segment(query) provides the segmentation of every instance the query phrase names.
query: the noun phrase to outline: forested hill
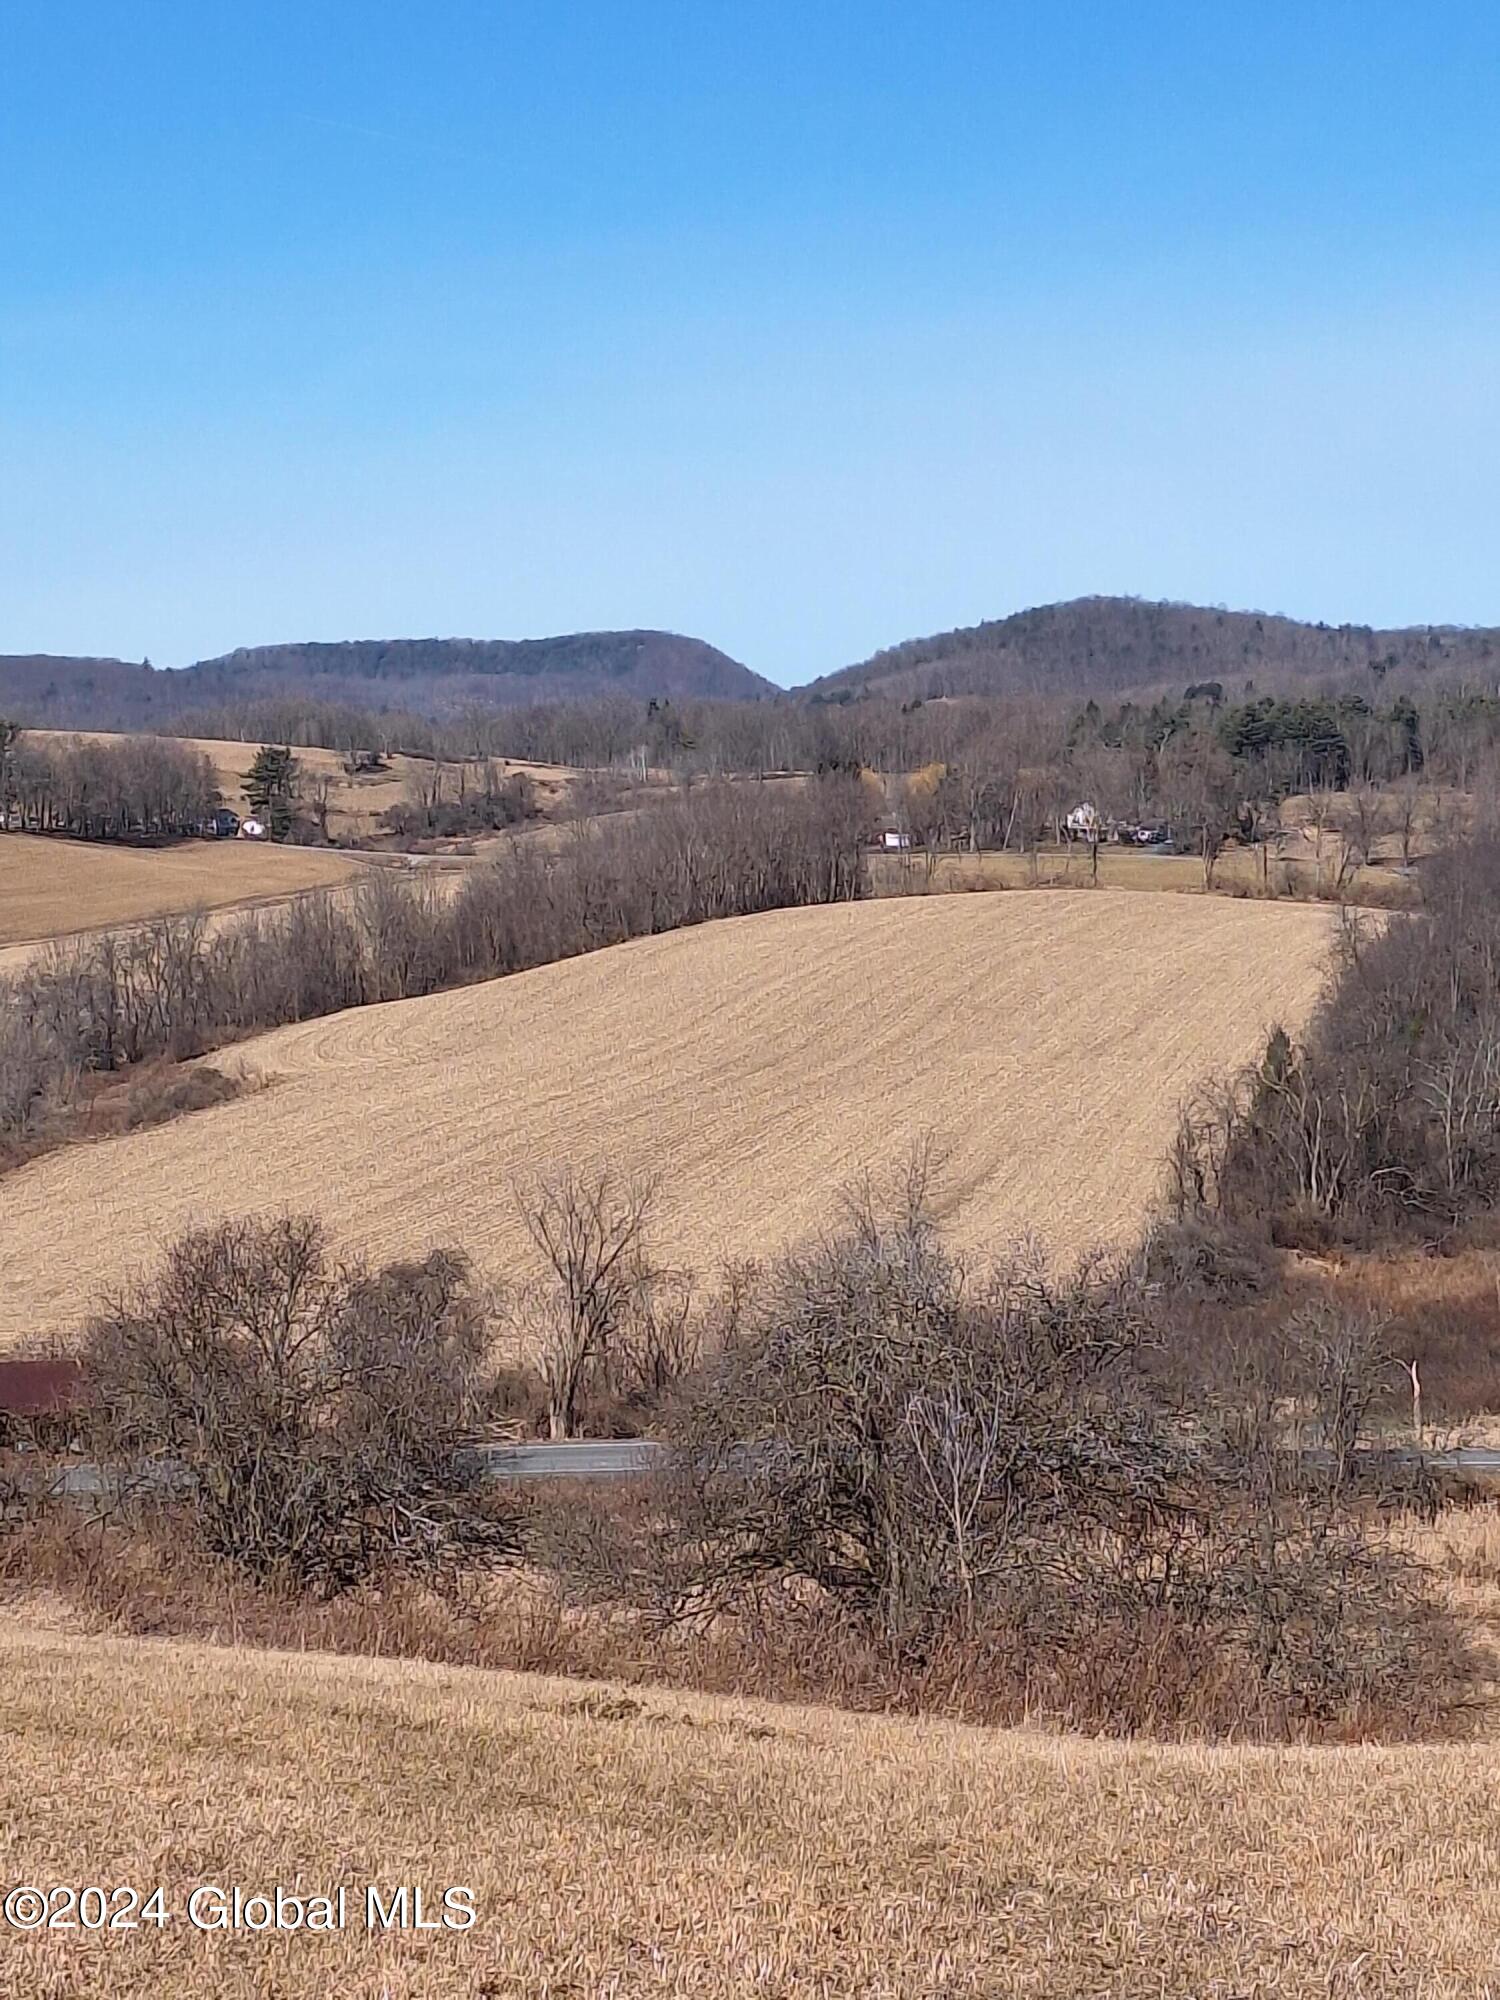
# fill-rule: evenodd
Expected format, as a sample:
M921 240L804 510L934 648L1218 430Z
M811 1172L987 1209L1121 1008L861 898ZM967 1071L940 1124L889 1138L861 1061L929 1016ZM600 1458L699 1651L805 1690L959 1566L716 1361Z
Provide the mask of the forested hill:
M179 670L159 672L117 661L0 655L0 712L39 726L141 729L162 726L178 715L229 704L285 697L309 697L345 705L439 717L472 707L493 708L539 701L585 701L608 693L642 699L755 699L776 692L769 683L704 641L657 631L589 633L525 641L425 640L318 642L247 648Z
M770 683L704 641L665 632L640 630L588 633L521 641L446 639L310 643L244 648L188 670L204 684L215 677L267 676L298 682L338 681L343 695L351 684L400 685L400 705L416 705L415 682L429 688L483 682L482 697L488 701L559 699L617 692L637 696L751 699L774 691Z
M1494 680L1500 676L1500 630L1492 628L1424 627L1384 631L1361 626L1309 624L1278 616L1124 598L1091 597L1020 612L1003 619L900 644L810 684L800 692L807 698L846 700L867 692L904 700L951 695L1043 694L1092 695L1220 682L1229 690L1251 678L1263 684L1368 670L1440 668Z
M146 663L133 664L112 658L28 654L0 656L0 716L40 726L62 728L150 728L167 716L174 705L173 690L180 677L156 672Z

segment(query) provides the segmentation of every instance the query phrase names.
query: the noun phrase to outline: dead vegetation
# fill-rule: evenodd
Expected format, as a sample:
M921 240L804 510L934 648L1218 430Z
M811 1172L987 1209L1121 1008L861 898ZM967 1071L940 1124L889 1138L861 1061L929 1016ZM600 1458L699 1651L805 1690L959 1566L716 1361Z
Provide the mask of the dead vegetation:
M515 1526L496 1493L480 1493L461 1455L493 1393L486 1314L461 1256L437 1250L420 1263L373 1270L332 1264L316 1223L288 1217L263 1225L226 1225L183 1238L151 1280L105 1302L88 1327L79 1357L86 1397L82 1442L96 1464L121 1469L122 1485L109 1510L120 1519L178 1517L201 1548L269 1584L331 1597L372 1579L411 1574L440 1589L515 1557Z
M0 1870L12 1881L100 1880L161 1881L174 1908L195 1883L285 1884L300 1894L368 1882L472 1885L479 1921L467 1932L261 1936L166 1929L8 1937L6 1975L35 2000L146 2000L169 1990L239 2000L273 1991L295 2000L336 1991L406 2000L554 1993L797 2000L810 1993L901 2000L920 1994L1063 2000L1273 1992L1287 2000L1470 2000L1491 1990L1500 1872L1488 1827L1500 1765L1492 1747L1265 1751L1090 1743L676 1693L364 1660L88 1636L50 1620L42 1604L0 1626L9 1736L0 1777Z
M491 1308L453 1251L379 1271L333 1266L312 1221L226 1226L182 1239L150 1282L103 1305L82 1347L82 1448L114 1476L93 1516L11 1509L11 1574L98 1605L101 1536L111 1590L139 1571L135 1546L197 1554L182 1601L189 1622L218 1562L300 1618L299 1603L364 1592L375 1631L399 1648L418 1590L439 1600L438 1645L461 1605L478 1659L527 1664L515 1600L478 1587L496 1566L529 1564L521 1602L552 1599L560 1660L579 1672L643 1671L1000 1721L1034 1717L1099 1732L1234 1733L1278 1738L1449 1733L1462 1725L1481 1672L1421 1568L1384 1531L1381 1509L1416 1496L1421 1479L1370 1447L1367 1423L1382 1353L1378 1323L1323 1310L1287 1325L1277 1367L1265 1353L1234 1387L1179 1396L1150 1358L1163 1327L1134 1268L1096 1263L1058 1277L1033 1253L987 1268L962 1266L936 1235L929 1155L915 1156L890 1206L863 1190L836 1231L757 1274L731 1273L711 1307L649 1267L642 1238L650 1190L573 1179L532 1186L525 1211L547 1255L555 1320L537 1372L554 1436L629 1386L672 1447L666 1469L638 1493L515 1497L481 1484L471 1446L517 1388L492 1368Z

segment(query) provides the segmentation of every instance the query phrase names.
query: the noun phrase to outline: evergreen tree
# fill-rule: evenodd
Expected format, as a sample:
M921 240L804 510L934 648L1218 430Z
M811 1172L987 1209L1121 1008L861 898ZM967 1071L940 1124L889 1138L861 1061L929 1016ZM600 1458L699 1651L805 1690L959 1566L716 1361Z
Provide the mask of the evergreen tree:
M0 717L0 831L4 828L7 816L13 804L15 791L15 755L21 733L19 726Z
M289 747L262 746L256 755L244 784L244 792L253 814L263 822L270 837L277 840L285 839L291 828L301 768Z

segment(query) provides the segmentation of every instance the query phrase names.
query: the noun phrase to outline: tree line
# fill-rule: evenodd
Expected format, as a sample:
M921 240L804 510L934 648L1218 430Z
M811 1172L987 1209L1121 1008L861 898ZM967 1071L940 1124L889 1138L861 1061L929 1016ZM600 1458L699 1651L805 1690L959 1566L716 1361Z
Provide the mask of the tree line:
M1092 750L1114 750L1146 775L1168 741L1200 734L1210 738L1240 770L1279 794L1422 775L1428 784L1465 786L1500 771L1500 694L1488 687L1397 684L1394 679L1322 692L1203 680L1153 702L1126 700L1114 707L1039 694L900 702L877 694L846 702L633 701L612 696L585 703L541 703L499 711L470 708L439 720L294 697L200 709L180 719L184 732L388 754L396 750L453 760L489 757L683 777L861 766L885 772L911 771L933 763L986 762L999 777L1009 760L1068 776L1068 761Z
M0 830L24 829L94 839L145 841L172 839L201 831L221 801L214 768L208 757L178 742L145 736L106 743L79 738L43 743L0 718Z
M1335 983L1304 1037L1297 1043L1278 1031L1255 1065L1207 1091L1184 1115L1174 1160L1178 1209L1219 1217L1275 1243L1313 1248L1392 1242L1445 1247L1500 1200L1500 838L1490 831L1457 843L1424 865L1421 909L1412 920L1375 930L1348 916L1341 933Z
M55 945L0 988L0 1157L22 1158L71 1135L94 1077L184 1061L258 1031L359 1005L428 994L453 985L522 971L642 935L773 908L857 899L865 893L864 847L870 831L869 795L851 779L832 778L795 792L727 784L698 787L643 814L590 822L554 854L518 840L466 874L455 893L388 868L372 869L353 889L314 894L211 927L200 914L175 917Z

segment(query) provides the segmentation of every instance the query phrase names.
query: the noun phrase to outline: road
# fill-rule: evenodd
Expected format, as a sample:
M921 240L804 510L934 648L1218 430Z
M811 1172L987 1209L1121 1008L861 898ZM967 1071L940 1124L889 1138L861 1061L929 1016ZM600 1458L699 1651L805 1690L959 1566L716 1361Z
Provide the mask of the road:
M640 1476L665 1465L668 1449L656 1442L637 1440L594 1440L565 1442L530 1442L481 1446L464 1455L469 1463L477 1463L485 1477L501 1484L560 1478L599 1481ZM66 1467L53 1481L52 1492L72 1498L97 1498L118 1490L118 1477L108 1469L86 1461ZM169 1487L183 1469L169 1461L159 1461L139 1473L141 1481Z
M488 1478L502 1483L549 1478L572 1478L598 1480L637 1476L662 1468L668 1458L667 1448L659 1443L637 1440L524 1443L483 1447L476 1455Z
M666 1466L669 1448L658 1442L640 1440L583 1440L566 1442L530 1442L477 1447L472 1455L487 1478L501 1484L550 1479L576 1479L594 1482L642 1476ZM1430 1451L1420 1455L1431 1470L1500 1477L1500 1448L1466 1447L1447 1451ZM54 1482L53 1492L75 1498L97 1497L113 1490L114 1480L106 1470L84 1462L66 1469ZM155 1473L161 1484L170 1484L178 1468L163 1463Z
M592 1480L636 1476L661 1468L667 1462L668 1447L651 1441L581 1441L532 1443L484 1447L477 1455L489 1478L502 1482L542 1478L575 1478ZM1432 1470L1500 1475L1500 1447L1465 1447L1447 1451L1434 1450L1419 1454L1412 1448L1401 1448L1400 1456L1421 1457Z

